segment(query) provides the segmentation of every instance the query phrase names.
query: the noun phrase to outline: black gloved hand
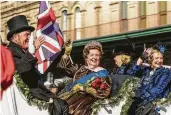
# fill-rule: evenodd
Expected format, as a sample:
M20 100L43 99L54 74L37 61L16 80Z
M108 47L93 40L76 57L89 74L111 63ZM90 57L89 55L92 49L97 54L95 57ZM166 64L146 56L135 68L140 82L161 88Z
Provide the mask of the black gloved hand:
M143 63L146 59L147 60L151 53L152 49L153 48L146 48L148 49L144 49L144 51L140 57L143 61Z
M148 53L145 52L144 51L140 57L143 61L143 62L148 59Z

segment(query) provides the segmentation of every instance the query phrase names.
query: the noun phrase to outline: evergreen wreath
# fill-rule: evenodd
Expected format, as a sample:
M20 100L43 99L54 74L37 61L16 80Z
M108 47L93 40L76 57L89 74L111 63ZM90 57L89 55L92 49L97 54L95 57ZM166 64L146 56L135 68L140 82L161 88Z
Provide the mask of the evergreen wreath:
M35 97L32 96L27 85L25 84L19 76L18 72L15 72L14 76L15 80L15 83L17 87L19 90L19 92L21 92L27 102L30 106L38 106L36 107L40 110L47 110L48 106L48 103L46 101L40 100Z
M135 77L131 78L129 78L125 80L125 81L122 85L122 86L116 95L116 96L105 99L100 99L93 103L92 108L93 108L92 115L97 115L98 112L104 104L109 105L112 107L118 106L122 100L126 99L125 103L122 107L121 114L119 115L127 115L127 112L133 100L132 97L134 97L135 93L136 92L134 92L137 87L139 87L140 79ZM22 80L17 72L16 71L14 75L16 82L15 80L16 85L19 90L24 96L27 102L30 106L37 106L39 110L47 110L48 106L48 104L44 101L38 99L32 96L31 95L28 87ZM167 105L171 104L171 92L167 98L160 99L154 102L153 103L157 105L169 106Z
M133 101L133 99L131 99L135 96L135 92L134 91L139 87L140 83L140 79L135 77L134 78L130 78L126 79L124 83L123 82L122 86L116 95L116 96L108 98L109 99L100 99L93 104L92 109L93 107L92 115L97 115L98 111L101 109L102 105L107 104L105 105L110 105L112 108L119 105L121 101L125 100L126 99L125 103L122 107L122 109L120 115L127 115L127 112L129 108ZM167 106L171 104L171 91L167 98L160 99L153 102L155 105L162 106Z
M123 101L125 98L126 100L126 101L122 108L121 115L126 115L127 112L132 102L132 96L133 98L135 94L134 91L139 85L139 81L140 81L138 78L134 77L133 78L129 78L125 80L125 81L122 85L122 86L116 95L116 96L108 98L109 99L100 99L94 103L92 107L93 109L92 115L96 115L100 109L102 104L110 105L111 107L118 106L122 100Z
M162 106L160 105L164 106L168 106L171 105L171 92L170 92L167 98L163 98L155 101L154 104L158 106Z

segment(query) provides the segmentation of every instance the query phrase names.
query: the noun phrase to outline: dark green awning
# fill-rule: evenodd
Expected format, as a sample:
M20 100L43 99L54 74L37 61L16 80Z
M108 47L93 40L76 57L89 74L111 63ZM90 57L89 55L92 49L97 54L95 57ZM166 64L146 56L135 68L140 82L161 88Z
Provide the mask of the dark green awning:
M93 40L94 40L98 41L102 43L111 42L119 40L123 40L129 38L133 39L134 38L138 38L139 40L149 36L160 35L164 34L169 33L171 34L171 25L165 25L167 26L162 26L158 27L145 29L141 30L133 31L122 33L116 34L105 36L90 38L83 39L79 40L73 42L73 47L81 46L85 45L88 41ZM171 37L170 35L170 39L171 41ZM149 38L147 39L151 39L153 38Z

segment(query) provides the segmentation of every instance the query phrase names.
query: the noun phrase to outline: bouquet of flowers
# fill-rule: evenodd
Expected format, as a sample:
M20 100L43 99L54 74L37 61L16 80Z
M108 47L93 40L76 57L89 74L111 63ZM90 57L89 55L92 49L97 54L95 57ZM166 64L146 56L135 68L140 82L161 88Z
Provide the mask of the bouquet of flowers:
M85 91L85 92L90 94L98 98L103 98L107 97L110 93L110 90L111 86L110 88L111 81L109 77L103 77L105 78L97 77L93 77L89 80L86 80L88 81L84 84L76 84L73 88L72 90L77 91Z

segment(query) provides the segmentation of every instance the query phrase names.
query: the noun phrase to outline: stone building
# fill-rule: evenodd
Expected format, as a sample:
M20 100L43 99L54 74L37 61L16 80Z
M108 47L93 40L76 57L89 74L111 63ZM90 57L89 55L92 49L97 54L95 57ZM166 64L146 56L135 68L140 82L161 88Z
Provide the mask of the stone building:
M135 53L138 57L143 50L144 46L148 47L153 45L160 41L166 44L168 49L171 48L171 2L169 1L107 1L104 2L100 1L53 1L49 1L55 13L56 17L61 29L63 32L64 40L70 39L74 40L73 47L74 47L71 55L74 62L84 63L82 56L82 50L85 44L90 40L96 40L102 43L104 51L105 52L103 56L105 60L101 62L107 64L108 68L113 62L113 58L111 55L112 50L116 48L120 50L130 49L129 48L130 41L135 44L136 53ZM37 18L39 10L39 2L35 1L1 1L1 31L2 41L6 42L6 34L7 32L6 23L8 19L16 15L23 14L28 18L29 22L32 26L36 27L37 23ZM171 64L171 62L167 62L171 56L170 53L166 59L166 64Z
M112 1L98 2L93 1L89 2L85 1L51 1L50 3L55 13L57 20L58 21L62 31L63 31L63 35L65 40L71 38L69 39L75 40L86 39L90 38L116 34L125 32L130 31L134 31L139 30L171 24L171 2L162 1L139 1L135 2L131 1ZM7 31L6 24L7 20L13 16L21 14L26 15L29 20L29 22L32 26L36 27L37 22L37 18L39 10L39 3L36 1L1 1L1 35L4 41L5 36Z
M55 13L56 17L61 29L63 32L64 40L70 39L74 40L73 45L73 50L71 55L73 62L77 63L84 64L84 60L82 55L82 51L86 43L91 40L95 40L100 42L103 46L104 53L101 62L101 66L110 69L114 67L114 62L112 52L115 49L122 51L126 50L130 48L130 44L135 47L135 52L129 52L135 54L136 59L142 54L144 47L150 47L160 41L166 45L169 52L165 57L164 65L171 65L171 59L170 61L171 53L171 1L108 1L102 2L88 1L49 1ZM35 1L1 1L0 5L1 7L1 18L0 16L1 24L1 31L2 41L6 43L6 34L8 30L6 26L7 20L16 15L25 15L28 19L30 24L36 28L37 22L37 18L39 11L39 2ZM57 73L55 67L59 60L58 57L45 73L50 72L55 73L59 76L61 76L61 73Z

